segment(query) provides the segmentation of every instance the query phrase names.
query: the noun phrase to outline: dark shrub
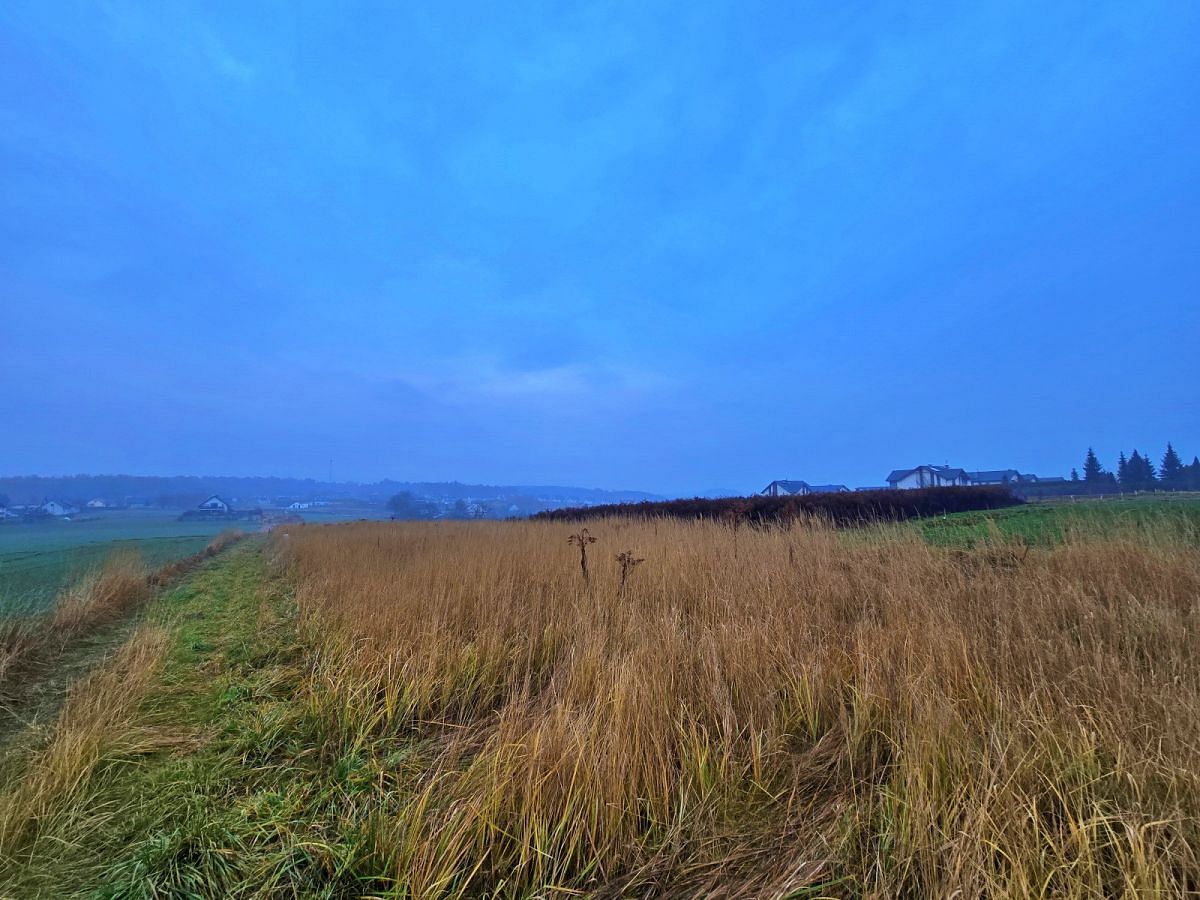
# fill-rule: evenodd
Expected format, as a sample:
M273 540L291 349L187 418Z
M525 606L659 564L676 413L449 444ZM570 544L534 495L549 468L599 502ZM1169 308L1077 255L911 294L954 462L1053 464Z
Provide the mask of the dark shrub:
M885 490L844 493L825 493L802 496L755 496L747 498L693 499L567 508L540 512L531 518L543 520L574 522L614 515L644 518L665 517L687 519L729 519L732 514L754 524L785 524L797 519L817 517L842 526L881 522L891 522L957 512L1003 508L1024 503L1006 488L989 486L973 487L942 487L913 490Z

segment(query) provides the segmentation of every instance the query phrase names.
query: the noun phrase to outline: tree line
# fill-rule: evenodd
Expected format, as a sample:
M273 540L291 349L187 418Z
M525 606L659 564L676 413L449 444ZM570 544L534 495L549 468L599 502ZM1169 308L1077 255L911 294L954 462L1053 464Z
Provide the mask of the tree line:
M1071 481L1095 487L1116 487L1122 490L1200 490L1200 457L1194 456L1191 464L1185 464L1169 441L1157 467L1149 454L1142 454L1136 449L1127 457L1124 451L1120 452L1115 472L1107 470L1100 462L1093 449L1089 447L1084 461L1082 478L1077 469L1071 469Z

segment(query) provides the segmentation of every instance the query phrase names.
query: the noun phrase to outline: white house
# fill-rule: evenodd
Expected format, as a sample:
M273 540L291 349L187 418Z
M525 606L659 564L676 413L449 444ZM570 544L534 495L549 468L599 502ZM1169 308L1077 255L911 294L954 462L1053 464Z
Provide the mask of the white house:
M807 495L810 491L810 487L807 482L796 480L775 480L770 483L760 492L762 495L773 496Z
M970 477L964 469L947 466L921 465L914 468L894 470L886 479L891 489L913 489L946 486L963 486L971 483Z
M217 495L212 495L197 507L202 510L217 512L230 512L232 508L230 504Z
M89 509L103 509L108 507L108 504L103 499L95 498L88 501L86 505Z
M800 496L818 493L832 493L849 492L849 488L844 485L837 484L821 485L812 485L802 480L775 480L768 485L759 493L768 496Z
M68 503L62 502L55 500L50 500L41 505L40 510L52 516L59 517L67 516L76 513L78 510L73 506Z

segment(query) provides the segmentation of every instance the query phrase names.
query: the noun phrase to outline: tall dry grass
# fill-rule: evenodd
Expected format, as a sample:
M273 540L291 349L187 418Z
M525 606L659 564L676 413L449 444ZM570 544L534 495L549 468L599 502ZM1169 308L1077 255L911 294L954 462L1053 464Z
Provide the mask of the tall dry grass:
M565 526L553 523L371 524L288 528L273 543L296 578L303 620L317 649L303 701L326 729L329 757L383 748L390 753L376 786L411 798L372 824L378 864L411 896L657 895L672 896L1179 896L1200 887L1200 673L1196 651L1200 556L1194 536L1141 531L1028 552L1002 543L962 553L932 548L903 530L852 539L821 526L739 533L714 523L604 521L592 523L591 582L585 583ZM627 549L644 559L620 591L617 554Z
M131 608L145 600L150 594L149 572L142 557L134 551L110 555L101 567L89 573L59 596L51 614L49 623L51 630L61 635L71 635L118 618Z
M154 747L134 726L134 713L166 654L168 632L159 626L139 629L100 667L72 687L47 743L35 752L19 772L6 772L0 787L0 859L11 858L16 852L28 852L42 834L52 834L63 826L61 819L75 817L87 820L105 812L92 807L86 799L89 777L104 758Z

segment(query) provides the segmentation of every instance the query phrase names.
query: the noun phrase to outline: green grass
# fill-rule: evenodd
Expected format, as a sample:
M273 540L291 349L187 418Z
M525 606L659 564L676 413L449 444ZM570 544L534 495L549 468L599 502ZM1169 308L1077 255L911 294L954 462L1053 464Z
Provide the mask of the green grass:
M179 521L176 513L156 510L122 510L85 514L68 521L51 519L32 522L7 522L0 526L0 615L29 615L43 611L60 591L87 571L100 565L107 556L116 551L131 549L138 551L152 568L198 552L218 533L231 527L229 522Z
M1200 534L1200 496L1163 494L1119 499L1031 503L999 510L958 513L924 520L904 526L916 528L925 540L934 545L968 548L993 540L1020 538L1034 546L1046 546L1059 543L1072 534L1108 536L1143 528L1162 530L1181 535L1195 542Z
M294 697L302 675L302 652L296 636L295 610L284 585L269 578L260 541L252 541L211 562L189 580L154 603L147 617L169 622L174 637L158 688L143 704L143 725L160 736L161 749L136 758L108 760L91 779L88 807L98 812L73 818L67 831L42 836L24 857L0 863L0 896L90 896L124 898L228 896L247 883L263 886L266 893L312 897L354 896L388 888L372 866L373 820L389 806L386 771L408 757L408 749L389 744L342 746Z

